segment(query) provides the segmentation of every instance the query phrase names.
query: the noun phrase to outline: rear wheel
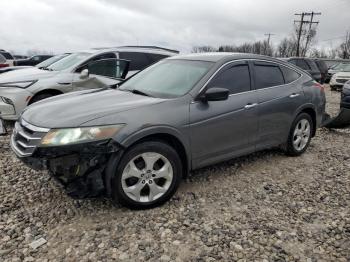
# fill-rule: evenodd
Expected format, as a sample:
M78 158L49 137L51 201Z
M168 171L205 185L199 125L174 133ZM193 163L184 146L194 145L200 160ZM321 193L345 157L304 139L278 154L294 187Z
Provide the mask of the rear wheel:
M292 125L288 139L287 144L287 148L286 153L289 155L294 156L298 156L305 152L308 147L310 143L313 132L313 121L310 115L306 113L302 113L297 116Z
M118 164L114 163L115 167L111 169L114 174L111 186L113 200L131 208L141 209L158 206L170 199L175 192L180 182L182 175L182 163L177 153L172 147L165 143L156 141L150 141L138 144L127 151Z

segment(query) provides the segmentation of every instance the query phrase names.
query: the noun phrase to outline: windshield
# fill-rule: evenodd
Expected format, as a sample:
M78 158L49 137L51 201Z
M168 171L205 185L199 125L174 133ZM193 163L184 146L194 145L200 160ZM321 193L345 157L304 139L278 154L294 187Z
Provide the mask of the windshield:
M55 71L60 71L71 67L75 65L78 65L91 55L91 53L83 52L85 53L79 52L81 53L77 53L71 54L60 60L49 66L47 68Z
M345 71L347 72L350 71L350 63L340 63L331 68L334 70Z
M123 83L120 88L122 90L136 91L142 92L151 96L165 98L173 98L182 96L191 90L194 86L208 71L213 64L213 62L183 60L172 60L164 60L146 69Z
M51 65L61 59L69 55L67 54L63 54L61 55L57 55L50 58L36 65L36 67L41 68L45 68Z

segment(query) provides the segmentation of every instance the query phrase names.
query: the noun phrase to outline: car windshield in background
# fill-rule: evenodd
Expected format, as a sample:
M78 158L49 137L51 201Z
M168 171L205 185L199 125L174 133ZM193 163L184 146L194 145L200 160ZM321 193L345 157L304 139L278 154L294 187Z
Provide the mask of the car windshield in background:
M194 86L208 71L213 64L212 62L181 60L165 60L154 65L146 69L128 80L121 85L120 89L125 90L142 92L151 96L163 98L173 98L182 96L190 91Z
M60 60L65 57L69 55L67 54L63 54L61 55L57 55L50 58L36 65L36 67L41 68L45 68Z
M13 60L14 58L13 57L10 53L6 52L1 52L0 54L4 56L6 59Z
M350 63L340 63L336 65L331 68L333 70L346 71L350 71Z
M64 58L60 60L49 66L48 65L48 69L56 71L59 71L64 70L71 67L75 65L77 65L84 61L85 59L91 55L91 53L84 52L81 52L77 53L71 54Z

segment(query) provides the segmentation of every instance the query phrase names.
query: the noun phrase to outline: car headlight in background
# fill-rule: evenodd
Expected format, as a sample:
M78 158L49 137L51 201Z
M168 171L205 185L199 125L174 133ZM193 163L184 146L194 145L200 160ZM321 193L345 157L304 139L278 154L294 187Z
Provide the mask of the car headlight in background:
M26 81L12 82L4 83L0 83L0 87L12 87L23 88L27 88L32 85L36 82L37 82L37 80L33 80L31 81Z
M45 147L50 146L60 146L64 145L75 144L85 142L91 142L101 140L108 139L112 137L120 131L125 125L123 123L118 125L101 126L91 127L72 128L62 129L53 129L49 131L41 141L41 146Z

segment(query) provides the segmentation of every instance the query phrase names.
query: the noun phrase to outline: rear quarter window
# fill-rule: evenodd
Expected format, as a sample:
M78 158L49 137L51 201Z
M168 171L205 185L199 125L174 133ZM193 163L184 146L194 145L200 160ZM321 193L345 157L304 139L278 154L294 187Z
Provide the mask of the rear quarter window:
M266 63L262 64L257 63L254 65L255 73L255 79L256 89L260 89L265 88L276 86L283 85L285 84L283 75L281 70L278 65L270 63Z
M285 81L286 84L293 82L301 77L301 74L300 74L292 69L289 68L284 66L280 66L280 68L283 74Z

